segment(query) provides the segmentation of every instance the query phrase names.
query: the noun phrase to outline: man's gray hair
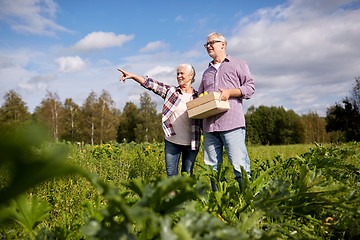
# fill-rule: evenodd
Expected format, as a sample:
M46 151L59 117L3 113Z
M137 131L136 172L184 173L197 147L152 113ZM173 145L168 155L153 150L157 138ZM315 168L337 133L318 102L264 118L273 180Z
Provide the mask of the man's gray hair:
M214 33L210 33L207 37L208 40L211 36L216 36L217 39L225 43L225 48L227 45L227 41L225 37L221 34L216 32L212 32Z
M179 69L181 67L185 67L190 74L193 74L193 78L191 82L191 83L195 82L195 73L196 75L194 67L190 64L186 63L184 63L179 65L178 65L177 69Z

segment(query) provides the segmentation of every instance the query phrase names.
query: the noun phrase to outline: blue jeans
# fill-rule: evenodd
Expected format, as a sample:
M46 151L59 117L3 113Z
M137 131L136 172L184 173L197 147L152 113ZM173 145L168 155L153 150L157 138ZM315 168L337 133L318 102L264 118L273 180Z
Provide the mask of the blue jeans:
M203 144L204 146L204 160L205 164L212 166L215 171L217 171L218 165L219 163L223 163L223 146L225 149L230 163L233 167L233 169L235 176L235 180L237 180L241 190L242 179L241 174L241 170L240 166L243 166L249 178L250 176L250 161L245 144L245 128L237 128L232 130L219 132L203 132L204 140Z
M197 155L199 150L191 150L191 145L187 146L175 144L165 140L165 160L167 176L169 177L171 176L178 175L178 169L180 157L181 153L182 155L182 165L181 172L185 172L191 175L192 175L195 161Z

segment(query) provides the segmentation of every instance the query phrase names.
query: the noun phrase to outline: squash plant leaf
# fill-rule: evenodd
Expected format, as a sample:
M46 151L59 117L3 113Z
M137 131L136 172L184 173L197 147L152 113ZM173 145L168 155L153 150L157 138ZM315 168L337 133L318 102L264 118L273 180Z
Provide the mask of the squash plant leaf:
M38 198L35 196L32 197L31 202L27 200L26 195L22 194L15 199L11 200L9 208L10 217L21 225L30 232L41 222L46 219L51 209L50 205L46 202L40 202Z

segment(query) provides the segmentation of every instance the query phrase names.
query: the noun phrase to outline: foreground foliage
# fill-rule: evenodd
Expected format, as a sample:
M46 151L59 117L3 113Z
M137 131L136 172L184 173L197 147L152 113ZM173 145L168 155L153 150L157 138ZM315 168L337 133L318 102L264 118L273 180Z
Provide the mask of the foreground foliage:
M37 239L248 239L358 239L360 235L360 198L359 143L352 143L342 147L316 145L303 154L292 157L279 156L267 159L256 158L252 159L252 179L243 179L242 194L235 183L232 179L232 169L226 164L220 166L217 174L200 162L193 176L181 176L165 178L162 161L163 151L160 145L119 144L111 143L94 147L81 145L77 147L64 143L49 144L41 139L39 132L32 129L26 133L6 135L2 134L0 138L0 150L2 154L0 196L0 239L18 238ZM215 179L219 192L210 191L208 179L211 175ZM136 160L129 161L130 155ZM225 176L229 181L221 181Z

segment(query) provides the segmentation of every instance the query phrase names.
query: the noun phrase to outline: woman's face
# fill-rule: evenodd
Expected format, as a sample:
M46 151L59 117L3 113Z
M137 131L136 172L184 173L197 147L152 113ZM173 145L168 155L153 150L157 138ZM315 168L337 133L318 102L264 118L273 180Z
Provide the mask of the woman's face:
M183 66L180 66L177 70L177 80L180 87L184 86L191 85L191 82L193 78L193 74L189 72L187 68Z

